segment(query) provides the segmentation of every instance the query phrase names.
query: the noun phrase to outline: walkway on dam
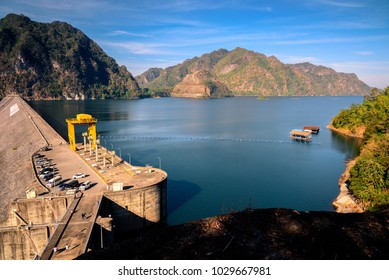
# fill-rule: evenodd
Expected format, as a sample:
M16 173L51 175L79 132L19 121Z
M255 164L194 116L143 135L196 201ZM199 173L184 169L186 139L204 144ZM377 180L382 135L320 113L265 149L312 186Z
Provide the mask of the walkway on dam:
M10 201L26 196L26 190L35 190L37 194L46 197L53 197L65 195L73 195L74 200L69 206L64 216L55 221L55 230L39 259L73 259L82 254L87 250L91 232L96 221L104 191L112 191L112 184L117 182L128 188L141 188L155 184L165 179L168 175L161 170L150 167L133 166L124 161L116 155L113 158L109 156L102 157L110 152L99 146L97 151L91 151L79 144L77 152L72 151L65 140L38 114L21 98L17 96L10 96L3 99L0 103L0 131L2 144L1 149L0 167L3 177L14 173L15 169L20 170L18 174L7 179L1 189L13 194L5 201L3 194L0 199L1 208L8 208ZM80 191L70 194L55 187L50 189L42 185L34 174L34 167L31 163L31 156L42 147L49 147L49 150L39 151L40 155L50 160L55 167L57 175L61 175L64 182L72 180L72 176L77 173L85 173L87 177L78 179L80 183L88 180L92 182L92 187L84 191ZM14 164L6 164L10 162Z

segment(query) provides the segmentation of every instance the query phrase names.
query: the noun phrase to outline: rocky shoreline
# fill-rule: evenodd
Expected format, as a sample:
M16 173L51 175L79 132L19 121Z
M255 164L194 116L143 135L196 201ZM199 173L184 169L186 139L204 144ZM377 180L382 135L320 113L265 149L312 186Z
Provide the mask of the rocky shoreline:
M326 127L329 129L335 132L342 134L346 136L363 139L364 138L363 135L366 128L367 127L362 127L356 130L355 133L354 133L349 130L342 128L339 129L334 127L332 124L330 124Z
M336 199L332 203L337 213L360 213L364 212L363 206L358 203L350 192L346 183L350 175L349 170L354 166L356 162L358 157L346 163L345 170L340 177L339 184L340 192ZM349 131L345 129L338 129L334 127L331 124L326 127L335 132L351 137L363 138L360 130L357 134L354 134Z

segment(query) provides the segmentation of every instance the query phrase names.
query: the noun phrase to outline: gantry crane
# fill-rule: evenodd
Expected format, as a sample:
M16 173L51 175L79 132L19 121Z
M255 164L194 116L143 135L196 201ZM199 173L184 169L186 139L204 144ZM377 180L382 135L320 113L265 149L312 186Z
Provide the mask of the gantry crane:
M77 114L76 118L72 118L66 119L67 125L68 123L68 135L70 148L75 151L76 151L76 145L75 132L74 125L88 125L88 132L87 132L89 140L90 141L92 145L92 149L96 147L97 134L96 131L96 125L97 119L93 118L90 114Z

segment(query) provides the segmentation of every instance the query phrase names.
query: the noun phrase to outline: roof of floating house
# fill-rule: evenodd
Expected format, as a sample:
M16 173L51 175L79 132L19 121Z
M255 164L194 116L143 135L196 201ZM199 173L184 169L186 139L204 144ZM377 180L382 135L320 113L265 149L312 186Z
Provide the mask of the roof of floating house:
M311 135L311 131L307 131L294 129L294 130L291 131L290 134L295 135L297 135L307 137Z

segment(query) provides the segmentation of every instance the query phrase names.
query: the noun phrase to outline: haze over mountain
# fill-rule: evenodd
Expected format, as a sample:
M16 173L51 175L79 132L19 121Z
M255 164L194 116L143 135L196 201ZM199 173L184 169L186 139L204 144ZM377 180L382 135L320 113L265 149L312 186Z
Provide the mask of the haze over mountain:
M354 74L340 73L330 68L314 65L310 63L288 64L281 63L275 56L268 57L262 54L241 48L237 48L231 51L222 49L187 60L180 64L165 69L157 68L152 68L135 78L140 86L153 93L168 95L178 90L186 77L200 71L208 71L214 82L225 85L226 89L236 95L288 96L355 95L366 95L370 93L371 88L363 82ZM176 92L173 96L180 96ZM187 82L184 86L188 89Z
M65 99L106 98L138 98L140 91L137 83L126 67L118 65L113 58L109 57L98 45L79 30L64 22L42 23L35 22L22 15L10 14L0 20L0 97L10 94L18 94L24 97L34 99Z

